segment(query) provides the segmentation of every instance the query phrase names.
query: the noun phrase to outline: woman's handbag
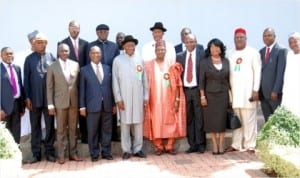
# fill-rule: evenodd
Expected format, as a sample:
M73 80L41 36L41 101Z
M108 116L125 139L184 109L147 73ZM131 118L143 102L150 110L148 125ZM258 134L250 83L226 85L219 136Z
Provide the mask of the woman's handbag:
M232 108L228 108L227 112L227 116L226 127L228 129L237 129L241 127L241 123L239 117L237 116Z

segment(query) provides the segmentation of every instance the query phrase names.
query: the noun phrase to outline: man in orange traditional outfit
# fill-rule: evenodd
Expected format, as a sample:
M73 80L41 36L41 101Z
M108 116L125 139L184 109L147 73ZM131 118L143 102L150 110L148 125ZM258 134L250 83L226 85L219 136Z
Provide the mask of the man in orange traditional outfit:
M180 64L165 60L166 46L164 41L160 40L155 45L156 59L150 61L144 64L147 73L149 88L149 105L145 106L146 110L144 122L144 136L152 141L155 147L155 154L160 155L164 152L174 155L176 154L174 147L175 139L177 138L186 136L186 114L185 97L183 90L181 78L181 74L183 70L182 66ZM166 144L164 145L164 140L166 140Z

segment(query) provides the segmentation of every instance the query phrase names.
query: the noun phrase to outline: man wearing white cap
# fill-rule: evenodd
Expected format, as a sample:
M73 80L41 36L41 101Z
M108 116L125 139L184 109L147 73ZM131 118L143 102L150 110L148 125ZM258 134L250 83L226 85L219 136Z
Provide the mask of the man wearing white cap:
M54 152L55 153L53 145L55 137L54 136L54 117L49 116L48 112L46 94L46 79L47 69L55 60L54 56L50 53L46 51L47 42L48 42L47 38L43 33L38 33L33 41L34 45L35 51L28 56L26 58L24 66L24 85L26 100L26 107L30 110L31 134L31 147L33 155L33 159L29 162L33 163L37 162L41 160L41 142L42 138L41 127L41 117L44 113L45 120L46 132L46 136L44 141L45 145L45 154L48 161L55 162Z

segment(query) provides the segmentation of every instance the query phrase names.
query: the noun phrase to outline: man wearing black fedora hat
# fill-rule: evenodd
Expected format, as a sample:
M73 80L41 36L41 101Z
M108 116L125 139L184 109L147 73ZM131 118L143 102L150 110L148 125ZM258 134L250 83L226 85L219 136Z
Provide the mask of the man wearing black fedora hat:
M155 23L150 29L152 32L153 40L145 44L142 49L142 57L144 61L147 61L152 60L156 58L155 49L155 43L160 40L163 40L164 31L165 33L167 30L164 26L162 22L155 22ZM171 61L172 63L175 62L176 58L176 54L175 50L174 45L164 40L166 44L166 52L165 59Z
M135 47L138 43L137 39L130 35L126 35L122 44L124 49L124 53L116 57L113 63L112 71L113 91L118 111L118 115L120 119L121 131L121 145L123 153L123 159L130 159L132 152L134 156L142 158L146 157L142 150L143 142L143 128L144 108L148 103L148 84L143 61L139 54L135 54ZM133 143L131 142L132 138L130 133L133 133Z

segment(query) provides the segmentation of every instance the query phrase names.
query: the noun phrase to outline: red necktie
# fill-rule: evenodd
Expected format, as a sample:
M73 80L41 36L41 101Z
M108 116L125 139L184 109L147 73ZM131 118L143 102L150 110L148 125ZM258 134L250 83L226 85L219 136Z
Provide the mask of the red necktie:
M15 96L17 93L17 86L15 76L13 70L13 68L11 64L7 65L9 66L10 74L10 80L13 90L13 95Z
M79 54L77 42L78 41L74 40L74 49L77 61L78 59L79 61Z
M192 54L190 53L188 60L187 73L186 78L187 82L191 83L190 82L192 81L193 77L193 67Z
M267 63L270 56L270 48L268 46L266 51L264 63L266 64Z

